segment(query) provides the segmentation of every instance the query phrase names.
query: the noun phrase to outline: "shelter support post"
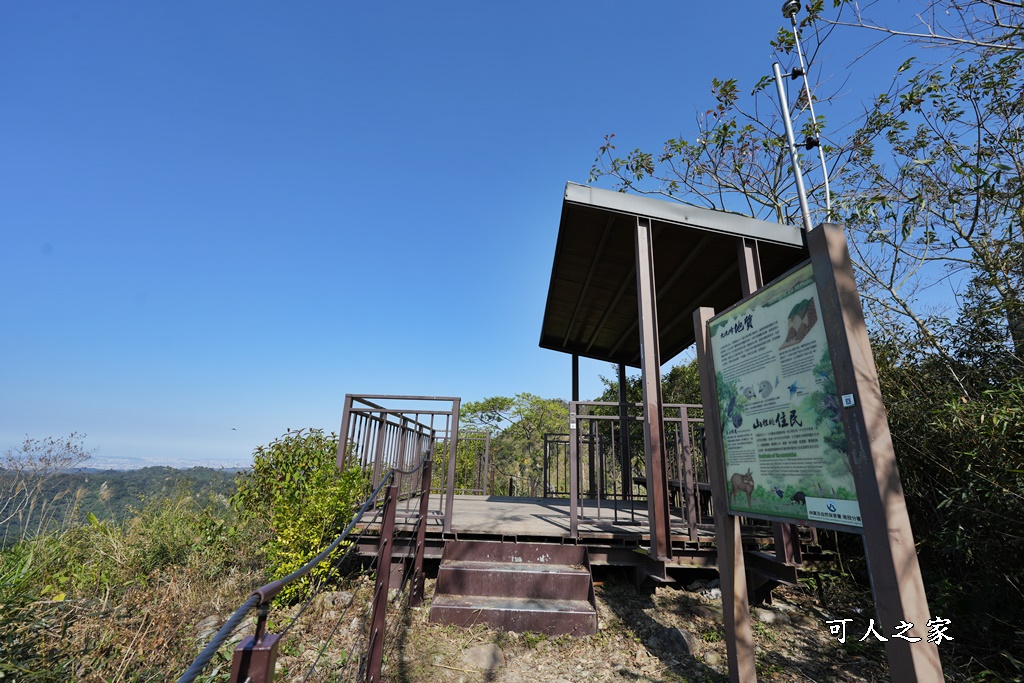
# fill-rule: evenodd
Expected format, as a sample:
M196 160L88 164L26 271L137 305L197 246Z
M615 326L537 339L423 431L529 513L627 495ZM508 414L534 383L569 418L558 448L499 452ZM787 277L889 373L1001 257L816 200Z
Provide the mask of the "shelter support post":
M572 396L571 401L580 401L579 392L579 354L572 354L572 385L571 390Z
M747 298L755 291L764 285L757 240L747 238L737 238L737 247L741 290L743 298ZM798 531L796 525L778 522L773 522L772 527L775 545L776 560L784 564L799 564L802 560Z
M921 638L920 642L912 643L901 638L890 637L885 644L891 679L897 681L940 683L943 677L937 646L927 641L927 625L930 615L890 433L845 235L839 225L823 224L808 233L807 239L831 357L836 388L844 406L841 413L861 514L868 567L881 634L895 633L901 621L912 623L909 635Z
M650 218L638 216L635 242L641 370L642 376L646 469L651 555L658 560L671 560L671 533L668 504L667 474L665 467L665 449L663 403L661 388L659 338L654 262L652 225Z
M698 308L693 317L705 425L706 445L705 457L711 485L715 513L716 543L722 595L723 617L730 683L750 683L756 681L754 650L750 617L744 557L739 518L729 513L728 495L723 455L721 421L711 362L711 351L707 333L707 321L715 314L712 308Z

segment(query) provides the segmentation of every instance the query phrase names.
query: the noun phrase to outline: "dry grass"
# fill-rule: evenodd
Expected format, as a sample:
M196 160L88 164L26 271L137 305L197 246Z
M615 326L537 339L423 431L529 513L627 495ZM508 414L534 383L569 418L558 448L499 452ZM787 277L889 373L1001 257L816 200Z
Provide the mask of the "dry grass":
M194 625L211 614L232 612L254 588L265 582L259 530L230 528L220 516L187 498L162 501L122 524L93 523L44 534L22 542L0 554L0 643L0 671L19 680L145 681L164 680L185 669L206 642L197 642Z

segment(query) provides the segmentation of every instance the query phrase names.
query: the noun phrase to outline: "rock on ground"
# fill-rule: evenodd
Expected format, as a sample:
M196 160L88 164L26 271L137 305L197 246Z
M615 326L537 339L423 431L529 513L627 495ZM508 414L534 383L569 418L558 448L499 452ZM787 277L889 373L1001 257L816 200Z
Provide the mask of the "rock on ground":
M476 669L486 671L492 671L500 668L505 665L505 658L502 649L492 643L475 646L462 652L462 661L468 665Z

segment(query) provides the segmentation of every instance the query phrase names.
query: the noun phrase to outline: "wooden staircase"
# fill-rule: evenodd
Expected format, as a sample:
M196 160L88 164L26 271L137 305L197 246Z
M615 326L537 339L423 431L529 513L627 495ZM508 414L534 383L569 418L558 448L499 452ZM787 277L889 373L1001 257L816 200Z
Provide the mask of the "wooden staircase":
M464 626L485 624L495 628L520 632L530 631L552 635L591 635L597 632L597 616L588 553L585 547L548 544L471 541L450 541L445 545L430 613L430 622Z

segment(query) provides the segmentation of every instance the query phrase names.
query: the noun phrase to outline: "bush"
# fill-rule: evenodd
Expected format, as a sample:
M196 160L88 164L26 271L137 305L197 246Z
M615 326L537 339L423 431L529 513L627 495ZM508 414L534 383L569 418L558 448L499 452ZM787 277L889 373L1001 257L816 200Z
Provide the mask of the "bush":
M60 610L64 595L42 596L36 580L36 558L30 543L24 543L0 555L0 679L33 681L64 680L71 677L71 671L58 646L48 634L62 629L65 623Z
M1024 387L1020 366L1012 357L994 367L966 362L952 373L948 365L927 354L913 354L883 343L875 345L875 354L904 489L932 614L952 619L957 641L943 645L957 662L980 661L992 667L1020 674L1007 663L1004 653L1020 651L1019 615L1024 612L1024 588L1017 563L1024 554L1024 538L1018 529L1024 514Z
M368 492L367 482L361 470L356 467L339 472L336 463L338 437L334 434L327 436L320 429L290 431L267 446L259 446L254 453L254 463L251 470L239 473L233 503L243 517L255 523L266 523L274 535L267 545L268 570L274 580L287 576L321 552L345 527ZM281 592L281 600L290 601L298 597L311 580L325 581L338 576L334 563L344 551L340 546L326 562L322 563L301 581L293 583Z

